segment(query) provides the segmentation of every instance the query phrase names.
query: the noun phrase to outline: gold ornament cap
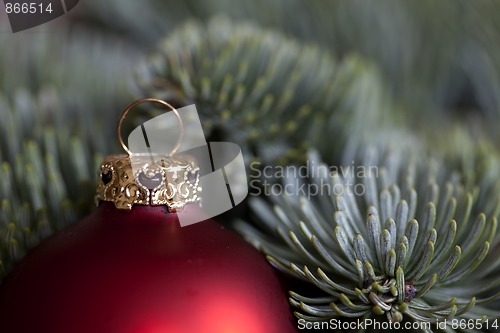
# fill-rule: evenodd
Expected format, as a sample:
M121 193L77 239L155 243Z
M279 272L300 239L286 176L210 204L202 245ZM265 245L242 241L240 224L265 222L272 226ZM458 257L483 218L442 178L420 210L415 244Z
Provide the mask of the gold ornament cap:
M144 98L133 103L124 110L117 127L119 141L127 154L106 156L98 171L98 179L95 199L97 205L101 201L113 202L118 209L132 209L133 205L165 206L172 212L182 210L186 204L200 202L201 198L200 176L198 164L192 156L175 154L181 143L183 132L183 123L176 109L166 102L158 99L150 98ZM166 156L144 153L132 153L124 143L121 134L121 126L128 112L138 105L147 102L158 103L171 109L179 122L181 130L177 143L173 150Z

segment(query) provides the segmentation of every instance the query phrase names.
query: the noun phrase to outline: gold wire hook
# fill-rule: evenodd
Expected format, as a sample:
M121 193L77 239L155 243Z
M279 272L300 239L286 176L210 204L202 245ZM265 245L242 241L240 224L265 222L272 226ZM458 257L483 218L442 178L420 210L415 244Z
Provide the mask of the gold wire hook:
M154 98L144 98L136 101L129 105L123 112L120 118L117 126L117 130L118 138L119 142L123 148L128 154L130 156L134 154L129 150L127 146L124 142L121 133L121 127L124 120L127 114L135 107L140 104L149 102L156 103L160 104L172 110L174 113L179 123L180 127L180 133L176 145L169 154L168 157L169 157L176 153L179 148L181 144L184 133L184 127L183 122L177 110L173 106L166 102L162 100Z

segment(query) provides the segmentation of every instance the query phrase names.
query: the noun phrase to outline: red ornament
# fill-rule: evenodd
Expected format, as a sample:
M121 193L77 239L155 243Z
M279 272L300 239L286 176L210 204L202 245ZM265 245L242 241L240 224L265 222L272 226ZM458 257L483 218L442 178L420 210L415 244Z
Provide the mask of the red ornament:
M281 333L296 332L295 323L290 313L286 295L275 272L258 251L237 235L211 220L181 227L175 210L184 209L184 213L197 217L202 216L198 203L200 199L199 168L194 160L188 156L172 156L179 145L167 156L133 156L121 139L121 133L118 139L129 155L108 156L100 167L96 199L101 202L96 211L80 222L53 236L29 253L9 275L0 289L0 332L5 333L222 333ZM124 117L132 107L145 101L156 102L171 107L166 102L145 98L132 104L124 112L118 126L118 134Z
M0 290L0 327L2 332L15 333L45 332L50 333L201 333L268 333L295 332L295 325L283 290L275 273L258 252L235 234L211 220L180 228L175 214L167 212L165 207L135 206L131 211L119 210L109 203L102 203L97 210L82 221L55 235L28 254L8 277Z

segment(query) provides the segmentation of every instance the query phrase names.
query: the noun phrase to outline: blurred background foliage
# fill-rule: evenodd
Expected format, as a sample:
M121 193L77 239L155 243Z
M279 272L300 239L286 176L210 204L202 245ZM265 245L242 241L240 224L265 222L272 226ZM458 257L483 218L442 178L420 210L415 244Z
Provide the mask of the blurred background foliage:
M409 106L417 112L443 110L456 116L478 109L486 116L495 117L498 113L500 101L497 95L500 80L497 55L500 51L497 41L500 33L499 21L500 5L494 0L465 1L402 1L393 0L371 1L328 1L316 0L268 1L260 0L249 3L226 0L204 1L147 1L140 4L130 1L108 1L106 11L98 2L86 1L88 10L82 18L119 32L123 32L149 47L187 17L195 17L203 20L214 15L225 15L236 21L249 20L269 28L277 29L297 38L304 43L316 42L339 56L355 52L376 62L390 82L393 90L397 95L409 100ZM129 9L137 5L136 11Z
M500 98L500 2L492 0L399 1L395 0L368 1L278 0L271 1L193 0L111 0L107 1L81 0L77 7L64 17L34 29L14 34L10 32L6 15L0 16L0 264L4 273L40 240L92 210L95 169L102 155L120 151L116 142L115 125L122 109L134 99L148 96L163 97L178 105L196 102L209 138L234 140L243 146L249 159L285 162L302 160L308 147L316 147L325 162L349 164L368 141L418 152L430 148L452 168L462 170L466 182L475 183L480 178L477 170L488 165L494 174L498 159Z

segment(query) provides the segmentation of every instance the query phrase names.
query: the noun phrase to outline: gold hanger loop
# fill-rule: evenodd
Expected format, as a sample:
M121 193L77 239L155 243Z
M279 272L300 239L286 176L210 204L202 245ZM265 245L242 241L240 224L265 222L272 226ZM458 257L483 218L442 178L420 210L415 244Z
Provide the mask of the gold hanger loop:
M173 111L179 123L180 127L180 133L177 142L175 146L169 154L168 157L169 157L176 153L179 148L181 144L184 133L184 127L183 122L177 110L173 106L166 102L162 100L154 98L144 98L136 101L129 105L123 112L119 120L117 127L117 133L119 142L125 151L130 156L134 154L132 153L124 142L122 136L121 131L121 127L124 120L128 113L134 108L140 104L149 102L161 104L163 106L168 108Z

